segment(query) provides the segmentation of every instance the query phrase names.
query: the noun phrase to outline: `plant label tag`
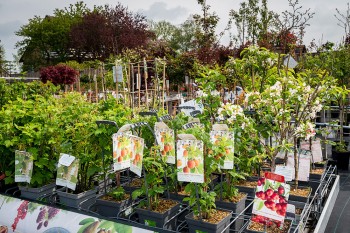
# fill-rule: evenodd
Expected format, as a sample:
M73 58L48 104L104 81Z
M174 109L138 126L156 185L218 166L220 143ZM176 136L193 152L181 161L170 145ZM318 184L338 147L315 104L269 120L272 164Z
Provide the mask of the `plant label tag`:
M199 183L204 183L204 171L203 142L200 140L177 140L177 175L178 181L190 182Z
M74 156L70 156L66 154L61 153L57 169L56 185L57 185L69 188L69 189L74 190L76 189L76 185L78 181L77 176L78 178L79 163L79 159L75 159L75 157ZM65 158L68 156L74 158L68 166L60 162L63 156ZM62 160L64 160L65 163L65 159Z
M220 130L212 130L210 133L210 140L213 144L213 152L215 157L216 155L216 158L221 160L223 156L223 163L219 165L221 169L233 169L234 163L234 134L232 131Z
M312 159L314 163L321 162L323 160L322 155L322 151L321 142L319 138L316 138L318 139L312 141L311 151L312 155ZM305 141L301 142L301 149L310 150L310 146L308 141Z
M141 176L142 170L143 155L144 147L144 139L139 137L133 136L131 138L133 146L133 155L131 159L130 170L132 172L139 176Z
M310 167L311 169L310 163L311 159L311 155L309 154L301 154L300 156L299 154L298 165L298 180L301 181L309 181ZM293 179L295 179L294 160L294 155L288 155L287 166L292 168L293 170Z
M253 207L252 213L258 215L262 216L279 221L283 222L286 215L287 209L288 197L289 199L290 186L282 181L277 181L274 179L260 178L257 185ZM270 173L266 175L272 176L278 180L281 180L280 176L276 174Z
M161 155L164 157L166 157L166 162L170 164L175 164L175 141L174 130L167 128L155 128L155 132L157 143L160 147Z
M124 213L125 213L125 216L129 216L132 212L133 210L132 206L131 206L127 208Z
M32 175L33 167L33 160L32 156L29 152L16 150L15 153L15 182L25 182L30 183Z
M134 147L133 142L131 138L133 136L129 134L124 132L120 132L120 133L113 134L112 138L113 142L113 163L114 171L119 171L130 167L131 159L133 158L134 154L133 155Z
M292 181L293 179L293 175L294 169L291 167L289 167L281 165L277 165L274 173L279 174L277 175L281 175L285 177L285 181Z
M75 160L75 156L73 156L66 154L61 153L61 156L59 160L59 164L66 166L70 166L73 161Z
M295 214L296 210L295 205L289 204L287 206L286 218L289 219L294 220L295 218Z

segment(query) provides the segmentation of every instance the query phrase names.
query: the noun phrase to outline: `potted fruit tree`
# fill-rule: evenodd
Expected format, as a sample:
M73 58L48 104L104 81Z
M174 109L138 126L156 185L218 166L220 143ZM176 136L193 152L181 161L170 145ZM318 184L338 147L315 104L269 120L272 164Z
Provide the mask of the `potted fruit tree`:
M203 129L197 126L187 130L187 133L191 133L194 135L179 135L181 140L177 141L177 159L182 161L182 165L177 167L178 180L190 182L186 185L185 190L189 195L189 197L185 197L183 201L188 201L190 206L192 207L192 212L185 216L186 221L189 227L190 233L199 231L210 232L222 232L229 223L232 215L232 211L221 210L216 208L215 200L217 195L215 191L210 191L210 185L212 181L212 173L219 170L219 164L218 160L213 153L207 153L203 154L204 149L203 145L210 144L209 134L203 134ZM225 231L225 232L229 232L229 228ZM196 140L196 136L200 140Z
M135 209L139 219L140 223L151 226L162 228L165 223L177 213L180 207L179 202L168 199L161 198L165 190L163 183L163 179L165 174L166 165L166 157L162 156L158 146L152 146L149 151L145 150L145 155L143 159L144 175L144 183L141 189L135 190L132 194L132 198L135 200L140 197L145 197ZM165 226L166 229L175 230L176 217L170 223Z

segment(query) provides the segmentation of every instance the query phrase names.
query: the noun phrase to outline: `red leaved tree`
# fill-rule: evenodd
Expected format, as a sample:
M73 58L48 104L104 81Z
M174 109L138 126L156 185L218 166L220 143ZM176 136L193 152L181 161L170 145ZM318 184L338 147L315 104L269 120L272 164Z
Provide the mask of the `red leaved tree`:
M76 82L76 78L78 74L78 72L72 68L68 66L60 64L59 65L53 66L45 67L40 70L40 78L43 83L45 83L48 81L52 82L55 85L64 85L64 84L68 85L72 84Z

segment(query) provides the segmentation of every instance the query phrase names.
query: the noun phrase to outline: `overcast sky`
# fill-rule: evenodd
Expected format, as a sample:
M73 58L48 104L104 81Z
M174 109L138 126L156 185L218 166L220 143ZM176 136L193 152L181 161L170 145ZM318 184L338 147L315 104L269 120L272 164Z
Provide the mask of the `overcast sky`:
M19 30L21 25L27 24L29 19L33 18L36 15L43 17L52 14L54 9L58 8L61 9L77 2L70 0L2 0L0 3L0 40L5 49L7 60L13 60L13 54L18 54L14 44L22 38L15 36L15 31ZM344 35L344 30L337 25L338 21L334 16L337 8L345 13L348 0L299 0L304 10L310 8L315 14L314 18L310 21L310 26L306 28L306 33L304 41L307 46L314 38L317 45L329 41L338 43ZM119 0L121 4L128 7L130 11L142 13L149 19L157 21L162 20L166 20L174 24L179 24L185 21L191 14L200 13L200 7L195 0ZM216 12L220 18L218 31L222 30L227 25L229 10L234 9L238 10L239 4L243 0L207 0L207 4L211 5L211 10ZM289 9L287 0L268 0L269 8L279 13ZM114 5L119 1L107 0L84 0L90 9L95 5L102 5L107 4ZM221 41L225 44L225 38Z

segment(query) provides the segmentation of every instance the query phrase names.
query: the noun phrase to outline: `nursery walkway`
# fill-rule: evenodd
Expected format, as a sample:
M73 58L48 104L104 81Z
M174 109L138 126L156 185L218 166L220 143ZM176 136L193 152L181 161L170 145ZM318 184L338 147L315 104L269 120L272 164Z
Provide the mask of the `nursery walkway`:
M325 233L349 233L350 231L350 171L342 171L340 170L338 174L339 174L340 178L340 190L337 198L332 212L326 228Z

